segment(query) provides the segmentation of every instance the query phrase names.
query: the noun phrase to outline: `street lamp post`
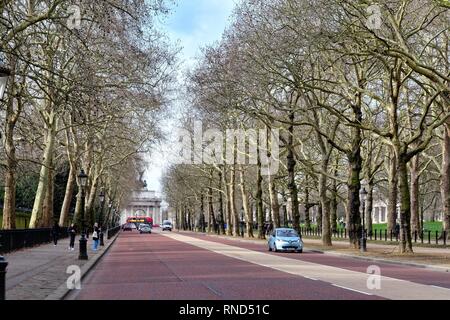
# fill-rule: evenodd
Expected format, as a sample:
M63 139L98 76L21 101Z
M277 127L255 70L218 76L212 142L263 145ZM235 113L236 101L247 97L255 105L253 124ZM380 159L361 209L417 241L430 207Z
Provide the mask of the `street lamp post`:
M361 243L361 247L360 245L361 252L366 252L367 250L367 241L365 229L365 204L368 192L367 192L365 188L363 188L360 192L361 199L362 205L362 219L363 223L362 228Z
M101 205L100 212L99 223L100 221L100 235L99 233L100 239L100 246L104 246L104 242L103 225L103 215L105 199L105 194L103 190L101 190L99 197Z
M87 242L85 224L85 189L87 185L88 176L85 173L82 169L78 177L79 179L81 190L81 214L82 220L81 233L82 231L81 237L79 241L80 245L79 254L79 260L88 260L87 247Z
M6 284L6 274L8 263L5 258L1 255L0 256L0 300L5 300ZM8 68L1 66L0 67L0 100L3 100L4 94L6 90L6 87L8 79L11 73L11 72Z

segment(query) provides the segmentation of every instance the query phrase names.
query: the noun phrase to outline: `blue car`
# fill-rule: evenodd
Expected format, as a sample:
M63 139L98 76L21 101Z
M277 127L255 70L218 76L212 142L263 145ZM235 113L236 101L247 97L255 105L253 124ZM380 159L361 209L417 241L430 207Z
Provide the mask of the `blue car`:
M303 253L303 242L301 238L298 234L294 229L286 228L278 228L273 231L270 236L268 240L268 247L269 251L279 252L280 251L294 251L299 253Z

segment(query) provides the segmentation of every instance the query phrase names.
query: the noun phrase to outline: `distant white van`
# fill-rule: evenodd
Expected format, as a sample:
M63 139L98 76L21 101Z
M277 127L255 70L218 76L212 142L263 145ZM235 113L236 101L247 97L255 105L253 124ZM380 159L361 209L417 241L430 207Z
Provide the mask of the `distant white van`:
M162 231L167 231L165 230L172 231L173 226L171 221L169 220L164 220L162 225L161 227Z

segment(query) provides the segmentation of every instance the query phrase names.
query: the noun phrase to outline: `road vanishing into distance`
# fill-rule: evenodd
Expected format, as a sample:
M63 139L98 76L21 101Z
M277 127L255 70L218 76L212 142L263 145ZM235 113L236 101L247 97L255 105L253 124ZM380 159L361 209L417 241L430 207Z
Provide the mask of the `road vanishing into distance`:
M306 246L304 254L292 253L277 253L269 252L264 244L232 240L191 233L163 232L157 230L149 235L136 232L122 232L114 244L96 266L82 281L82 289L73 291L66 299L91 300L265 300L368 300L391 299L401 300L418 299L428 299L450 300L450 274L416 267L366 261L352 258L332 256L309 251ZM379 277L369 274L367 270L378 270L382 271Z

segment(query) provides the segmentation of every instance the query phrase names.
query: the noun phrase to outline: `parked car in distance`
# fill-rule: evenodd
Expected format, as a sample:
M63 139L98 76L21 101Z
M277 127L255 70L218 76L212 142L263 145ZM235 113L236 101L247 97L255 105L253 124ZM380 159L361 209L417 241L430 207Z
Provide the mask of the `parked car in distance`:
M166 231L167 230L172 231L173 225L172 227L172 222L168 220L165 220L161 226L162 231Z
M277 252L282 251L294 251L299 253L303 253L303 242L301 238L298 234L294 229L286 228L276 228L271 234L268 240L268 247L269 251L273 251Z
M124 225L123 226L123 231L132 231L133 229L133 224L129 223L128 223Z
M140 234L145 234L143 233L150 234L152 233L152 229L150 225L146 224L141 224L139 230Z

